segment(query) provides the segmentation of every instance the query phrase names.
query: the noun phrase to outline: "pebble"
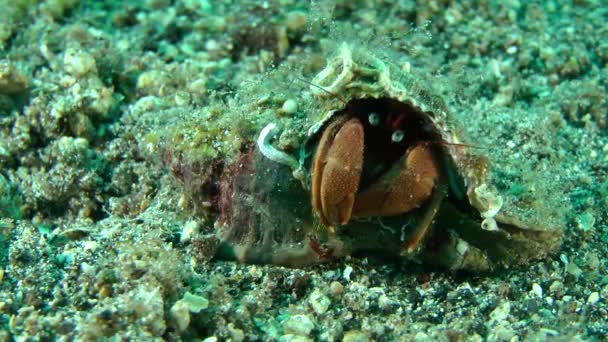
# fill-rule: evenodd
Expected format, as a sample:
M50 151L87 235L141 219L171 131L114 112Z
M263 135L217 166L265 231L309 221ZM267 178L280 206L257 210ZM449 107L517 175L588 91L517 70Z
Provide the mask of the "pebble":
M298 314L300 315L295 315L290 317L283 322L283 328L284 334L290 334L307 337L314 328L314 324L308 315Z
M346 266L343 272L343 278L348 281L350 281L350 276L353 271L353 268L350 266Z
M532 289L530 292L531 295L536 297L538 298L542 298L543 296L543 292L542 287L538 284L533 282Z
M422 332L417 332L415 336L414 337L413 341L416 342L430 341L431 340L429 336L426 333Z
M383 294L378 298L378 307L383 310L385 311L389 311L398 306L399 302L390 298L387 295Z
M512 55L518 52L518 50L517 46L511 46L507 48L506 52L511 55Z
M28 85L28 80L26 76L22 73L18 71L16 67L11 63L6 60L0 60L0 93L11 94L19 93L23 92L27 89Z
M342 341L345 342L366 342L370 340L368 335L358 330L350 330L345 333L343 338Z
M235 327L233 323L229 323L227 327L228 333L229 333L231 338L229 340L233 341L234 342L241 342L245 340L245 334L243 330Z
M507 319L510 313L511 306L510 302L506 301L505 301L495 308L490 314L490 320L496 322L505 321L503 320Z
M343 293L344 289L343 285L339 282L337 281L333 281L330 283L329 290L330 295L335 297L339 296Z
M574 262L570 262L566 267L566 271L576 279L577 279L583 274L583 270L579 267Z
M608 285L605 285L601 290L600 297L603 298L608 298Z
M587 300L587 303L590 304L594 304L598 302L600 298L599 293L597 292L592 292L589 296Z
M557 297L561 297L563 293L564 287L563 283L557 280L550 285L549 290L549 291Z
M186 292L181 300L187 307L189 311L194 313L198 313L202 310L206 309L209 305L209 301L204 297L190 293L191 292Z
M189 242L199 233L200 229L200 227L197 221L193 220L187 222L183 227L180 238L180 242L184 243Z
M304 28L308 20L306 13L305 13L301 11L292 11L287 14L286 23L287 28L291 31L298 31Z
M576 220L577 227L583 231L590 231L594 229L595 221L596 221L594 217L591 213L587 212L585 212L577 217Z
M313 291L311 295L310 294L309 302L311 306L316 313L320 315L325 313L328 309L332 301L319 290L318 289L314 291Z
M170 316L175 323L177 328L180 332L185 330L189 326L191 318L190 316L190 312L186 303L181 300L179 300L171 307L170 312Z
M89 53L82 51L77 50L73 48L69 48L65 53L63 62L65 71L71 75L77 77L81 77L91 71L96 71L96 67L95 60Z
M289 99L285 101L282 106L282 111L287 114L293 114L297 112L297 103L296 101L292 99Z
M488 338L489 341L513 341L514 335L515 335L514 331L510 327L501 325L494 328L490 331Z
M278 341L281 342L313 342L313 340L307 337L300 336L294 335L284 335L280 337Z

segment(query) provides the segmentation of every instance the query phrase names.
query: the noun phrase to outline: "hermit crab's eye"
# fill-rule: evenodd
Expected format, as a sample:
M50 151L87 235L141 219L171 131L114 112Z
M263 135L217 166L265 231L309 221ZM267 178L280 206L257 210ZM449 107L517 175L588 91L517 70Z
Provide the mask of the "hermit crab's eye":
M404 132L401 130L397 130L392 133L391 140L396 143L401 142L405 136Z
M369 114L368 119L369 123L373 126L375 127L379 125L380 121L380 118L378 114L373 112Z

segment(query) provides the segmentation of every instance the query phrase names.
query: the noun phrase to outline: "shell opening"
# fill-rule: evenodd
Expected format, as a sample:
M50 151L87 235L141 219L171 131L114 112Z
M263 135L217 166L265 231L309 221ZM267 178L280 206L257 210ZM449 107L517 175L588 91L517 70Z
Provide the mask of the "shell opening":
M422 111L409 103L400 101L390 98L365 98L350 100L343 109L334 113L332 118L325 123L325 127L335 119L344 116L358 118L364 128L364 162L360 190L363 190L386 172L407 153L410 148L423 143L431 143L438 151L441 147L442 139L440 133L431 122L431 114ZM323 126L318 132L323 131Z

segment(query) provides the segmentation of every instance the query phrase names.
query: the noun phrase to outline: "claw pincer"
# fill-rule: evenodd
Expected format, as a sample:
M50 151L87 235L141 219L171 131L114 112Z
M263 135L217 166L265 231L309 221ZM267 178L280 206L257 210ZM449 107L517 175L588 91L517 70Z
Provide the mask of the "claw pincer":
M367 112L366 107L376 102L381 107L388 107L380 100L372 100L364 103L363 109L357 107L357 103L349 105L342 115L338 115L327 124L320 137L312 164L312 204L319 217L321 224L333 231L336 226L348 224L352 217L377 217L396 216L421 208L429 201L434 203L431 207L438 207L440 201L430 201L440 178L440 171L434 149L418 141L404 140L403 129L420 129L416 127L401 127L413 122L411 112L396 113L385 113ZM411 240L417 245L426 231L426 227L414 229Z
M364 142L363 126L358 119L343 116L330 123L323 133L313 161L312 199L314 209L318 212L322 224L326 226L334 226L348 223L351 217L352 211L359 185L363 162Z

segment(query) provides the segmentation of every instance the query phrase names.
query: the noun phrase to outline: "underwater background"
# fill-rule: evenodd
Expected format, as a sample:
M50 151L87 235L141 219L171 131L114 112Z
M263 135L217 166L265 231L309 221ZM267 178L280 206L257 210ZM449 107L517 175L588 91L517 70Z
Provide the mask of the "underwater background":
M542 340L591 341L608 339L608 4L604 1L448 1L432 0L276 1L144 0L138 1L0 0L0 341L29 340L379 341L531 341ZM238 168L240 152L255 147L258 134L269 121L288 122L315 110L304 105L313 77L325 67L344 43L412 71L440 97L475 149L494 163L491 176L506 203L526 205L538 227L551 227L564 236L560 249L524 265L504 265L487 273L459 272L406 260L363 255L336 259L320 265L298 268L245 264L215 258L222 241L218 233L218 216L234 208L217 198ZM286 221L301 219L270 210L264 215ZM277 174L265 173L259 178L271 185L282 180ZM275 144L289 150L291 141L278 138Z

